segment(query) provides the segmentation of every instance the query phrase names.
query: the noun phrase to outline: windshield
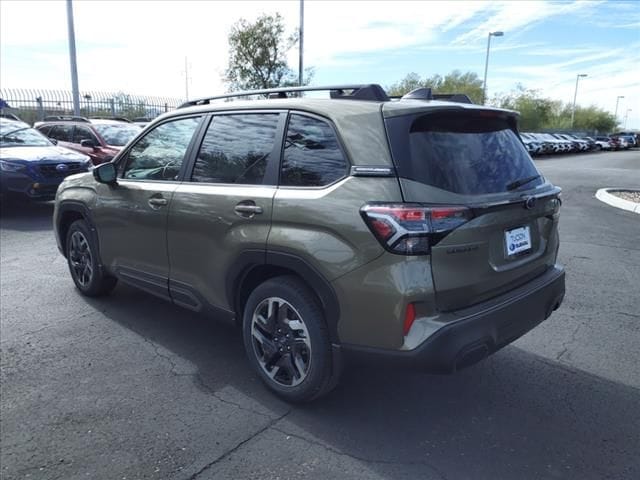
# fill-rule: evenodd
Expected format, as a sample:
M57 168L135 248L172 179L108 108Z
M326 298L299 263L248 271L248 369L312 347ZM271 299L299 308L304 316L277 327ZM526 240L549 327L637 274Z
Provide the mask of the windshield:
M449 113L438 115L424 115L415 119L399 117L387 120L394 158L397 165L400 176L455 193L471 195L506 192L513 183L524 178L536 177L535 181L526 182L529 188L543 183L527 151L505 119L494 117L483 117L467 113L459 114Z
M104 140L108 145L117 146L124 146L142 130L139 126L131 124L95 124L95 128L104 139Z
M50 146L53 144L37 130L30 128L19 128L17 129L10 127L8 128L0 128L0 147L23 146Z

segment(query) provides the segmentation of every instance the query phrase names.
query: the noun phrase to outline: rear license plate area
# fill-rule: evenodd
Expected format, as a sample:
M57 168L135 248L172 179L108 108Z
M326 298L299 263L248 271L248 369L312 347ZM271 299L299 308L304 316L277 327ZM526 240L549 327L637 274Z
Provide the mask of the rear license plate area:
M530 226L523 226L504 231L505 251L508 258L516 256L527 252L532 249Z

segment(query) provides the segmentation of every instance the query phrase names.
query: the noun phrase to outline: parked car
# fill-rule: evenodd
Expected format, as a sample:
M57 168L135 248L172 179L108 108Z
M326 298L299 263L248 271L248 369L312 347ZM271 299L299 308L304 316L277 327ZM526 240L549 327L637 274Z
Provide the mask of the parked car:
M556 153L557 148L555 143L546 138L542 135L538 133L527 133L526 135L530 138L537 142L540 146L540 154L547 154Z
M55 145L40 133L23 122L0 118L0 191L2 195L15 194L33 199L44 200L49 200L53 198L58 187L64 178L75 173L87 172L92 165L88 156Z
M520 134L527 151L532 155L538 155L546 153L544 143L531 134L527 133L522 133Z
M617 143L619 145L619 149L627 149L631 148L631 143L629 139L625 136L617 135L612 136L612 137Z
M429 371L452 372L476 362L513 341L551 315L564 299L564 268L557 264L560 190L540 174L517 135L517 112L482 106L431 100L430 89L421 89L393 103L379 85L329 87L331 99L292 98L226 102L233 94L191 101L161 117L127 145L114 160L64 182L55 198L54 227L59 249L66 256L73 281L81 293L93 297L111 292L119 279L194 311L213 312L240 325L249 362L269 389L289 401L309 401L331 390L338 380L343 351L362 351L416 364ZM304 87L255 91L250 94L298 94Z
M81 117L58 117L42 122L37 122L34 126L42 133L48 137L56 140L58 144L89 156L95 166L110 161L135 135L141 131L140 127L129 122L111 119L88 119Z
M566 153L571 151L572 147L570 143L565 140L558 138L551 134L547 133L539 133L538 136L544 139L552 144L553 153Z
M598 145L600 145L603 150L614 150L615 148L615 143L610 137L606 136L597 136L596 135L595 140Z
M588 136L583 138L588 141L593 143L593 149L600 151L601 150L612 150L612 145L608 137L592 137Z
M621 132L615 133L612 135L620 137L625 137L625 138L630 145L630 147L634 147L639 145L638 139L638 135L636 132L632 132L628 131L629 132Z

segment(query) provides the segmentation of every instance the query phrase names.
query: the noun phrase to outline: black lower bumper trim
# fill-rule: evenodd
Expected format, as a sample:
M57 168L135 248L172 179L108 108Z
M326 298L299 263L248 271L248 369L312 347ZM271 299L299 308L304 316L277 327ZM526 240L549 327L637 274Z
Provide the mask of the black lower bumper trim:
M343 351L362 355L378 357L407 364L432 373L451 373L470 365L474 364L525 334L547 318L563 301L565 290L565 272L561 266L557 265L535 280L503 296L501 301L489 301L470 309L458 312L462 317L445 325L416 348L408 351L379 349L350 345L343 345Z

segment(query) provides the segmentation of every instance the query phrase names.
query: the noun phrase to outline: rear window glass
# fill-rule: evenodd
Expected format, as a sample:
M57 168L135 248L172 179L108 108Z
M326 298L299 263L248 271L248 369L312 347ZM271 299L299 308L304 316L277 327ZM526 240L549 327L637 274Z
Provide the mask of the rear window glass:
M103 138L108 145L121 147L125 145L143 129L135 124L97 124L93 126Z
M510 127L506 119L485 117L465 112L448 114L396 117L387 120L393 155L400 176L455 193L468 195L506 192L508 185L515 181L539 175L529 155L516 134ZM526 184L528 189L544 182L541 178Z

